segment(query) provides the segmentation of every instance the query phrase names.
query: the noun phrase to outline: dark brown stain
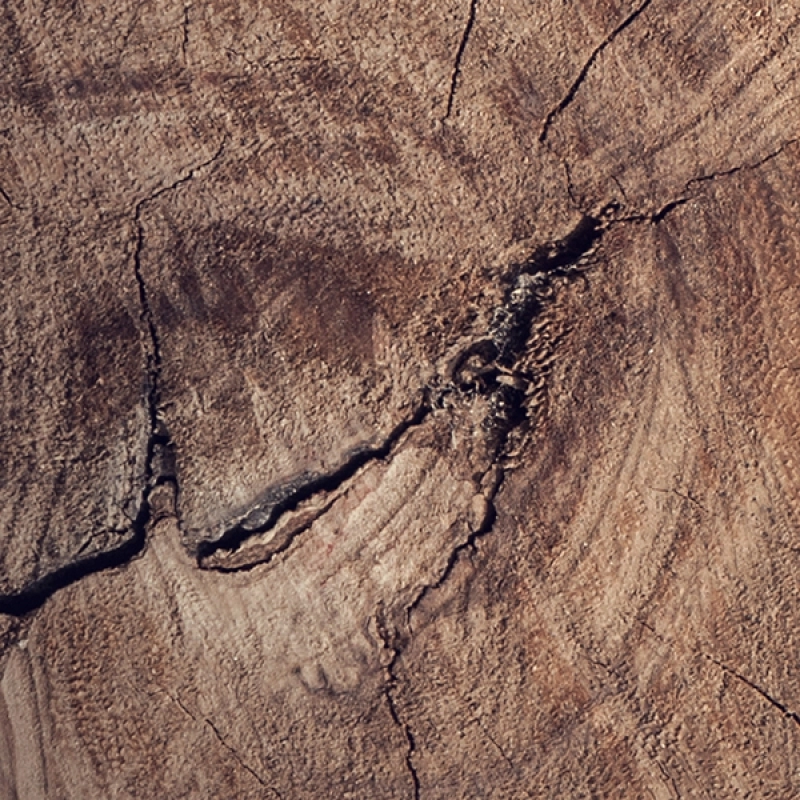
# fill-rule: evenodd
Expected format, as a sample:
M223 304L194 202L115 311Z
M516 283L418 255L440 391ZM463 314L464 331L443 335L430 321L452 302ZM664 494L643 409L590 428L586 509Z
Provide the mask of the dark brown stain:
M52 87L46 82L33 77L45 73L36 60L32 47L25 36L10 5L4 3L0 16L0 55L3 63L2 76L0 80L0 96L8 92L19 105L32 111L45 120L52 121L55 117L52 105L54 98Z
M524 69L518 63L511 63L510 68L510 75L504 80L497 83L492 87L491 96L494 101L503 111L505 117L511 125L515 139L521 147L528 148L533 147L538 137L538 131L542 121L546 115L550 101L545 88L540 85L541 77Z
M74 316L75 347L73 361L85 386L107 385L106 393L115 392L114 384L120 375L129 375L141 369L139 341L139 331L137 324L124 307L109 302L107 306L98 306L94 300L80 307Z
M662 74L671 77L683 86L700 93L719 71L730 61L731 53L728 41L716 18L716 13L711 7L685 5L682 9L677 25L671 17L654 17L650 25L650 34L641 47L655 51L645 56L650 63L663 65Z
M373 359L373 321L379 311L392 326L404 323L420 295L420 267L408 264L394 251L374 252L356 243L348 247L338 247L322 242L277 239L274 235L220 223L205 229L185 231L171 227L172 240L168 257L162 259L157 282L151 279L157 324L168 337L171 330L186 326L204 337L210 335L230 350L246 348L247 337L265 336L301 357L320 357L333 364L355 366Z
M658 261L661 266L663 278L667 293L676 314L670 313L669 318L680 321L681 327L680 335L682 347L688 354L693 352L695 344L695 330L697 322L697 308L699 300L690 284L690 276L686 273L692 270L693 265L685 263L679 245L670 234L669 223L658 227Z

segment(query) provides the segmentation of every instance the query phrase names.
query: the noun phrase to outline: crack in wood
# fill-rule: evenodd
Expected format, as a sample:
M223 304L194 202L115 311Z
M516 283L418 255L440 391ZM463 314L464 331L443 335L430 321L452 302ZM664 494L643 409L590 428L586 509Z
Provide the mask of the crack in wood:
M18 205L12 200L10 196L2 186L0 186L0 195L11 208L17 211L21 211L22 207Z
M237 750L228 743L214 723L208 717L195 715L180 698L178 694L173 694L159 686L158 693L164 694L183 711L183 713L196 723L203 723L208 727L221 746L233 757L235 761L261 785L281 800L283 796L278 790L268 784L264 778L244 760ZM154 694L143 690L147 694Z
M450 82L450 86L446 110L443 121L445 121L450 118L453 107L457 87L461 72L461 65L471 32L475 22L477 6L477 0L470 0L468 15L459 45L457 50Z
M525 394L520 385L528 377L515 374L513 366L526 342L530 324L543 302L551 278L571 276L592 267L591 255L607 232L621 224L658 224L675 209L688 202L692 196L680 196L654 212L619 215L619 204L610 203L595 214L585 214L572 231L559 241L538 247L522 264L513 265L506 279L512 283L504 304L496 309L489 336L464 349L462 362L476 355L479 360L480 393L489 393L491 412L485 423L496 434L494 468L498 470L497 484L489 494L489 510L486 523L453 550L440 577L433 584L425 586L408 608L409 615L428 592L443 585L463 551L473 548L476 540L490 532L494 519L493 499L502 482L503 468L497 468L509 431L523 421ZM170 462L170 437L158 413L158 382L160 370L160 344L139 262L143 245L142 212L145 204L195 178L197 171L214 163L222 154L225 144L224 138L215 153L177 180L151 193L135 205L136 237L134 267L141 305L140 314L149 336L145 395L151 430L148 439L142 502L128 532L130 536L118 547L78 559L29 584L20 592L0 596L0 613L22 617L39 607L55 592L93 573L121 566L144 551L147 525L151 521L150 494L157 485L172 484L177 495L180 489L176 475L155 467L156 460ZM434 408L442 407L442 397L452 391L464 391L455 375L450 384L424 393L413 415L400 423L380 446L360 449L334 473L301 477L296 483L272 488L276 496L253 507L217 540L198 545L198 562L219 550L236 549L247 536L268 530L283 515L314 494L339 487L369 461L389 457L395 444L410 428L420 424ZM693 186L764 166L800 140L796 136L759 160L687 181L685 192ZM310 525L301 526L280 551L287 549L299 534L309 529ZM617 29L617 33L645 9L646 2Z
M709 654L701 653L702 656L718 667L725 673L733 677L757 693L772 706L778 710L789 720L800 727L800 713L793 711L783 703L775 698L759 685Z
M292 512L316 494L336 492L364 466L373 461L390 457L395 447L409 430L422 424L433 410L444 405L441 398L453 392L475 392L488 397L488 413L483 422L493 463L485 474L495 470L506 446L509 433L526 419L524 384L528 378L517 373L515 366L526 347L534 319L550 301L553 280L574 275L587 267L585 262L605 232L604 209L599 216L584 216L563 239L538 247L523 263L512 266L506 281L510 284L503 304L495 309L487 336L466 347L454 361L449 383L437 389L426 390L412 415L399 423L380 446L360 448L334 472L323 475L304 475L269 489L261 501L215 539L198 542L196 550L198 566L219 569L211 557L223 550L234 552L251 536L270 531L284 513ZM286 537L259 561L248 561L245 568L268 562L278 554L287 550L299 535L313 524L312 520ZM494 521L491 509L485 523L451 553L444 575L449 573L462 550L473 546L476 538L485 534ZM501 478L493 479L487 500L490 508ZM475 369L465 378L468 367Z
M402 719L394 697L394 693L399 681L395 671L397 663L402 653L399 634L396 630L390 630L382 608L376 611L375 618L376 628L384 649L390 654L390 660L385 666L386 681L382 693L386 701L390 716L394 724L401 732L406 742L404 760L412 782L414 800L419 800L421 788L419 778L413 763L413 756L416 749L415 740L408 724Z
M550 129L556 118L570 105L591 68L601 53L627 28L647 9L653 0L645 0L632 12L598 45L593 50L576 77L559 103L548 112L539 135L539 142L545 143Z
M193 179L199 170L213 163L221 156L225 142L224 138L215 153L208 159L189 169L187 173L169 185L162 187L136 203L133 212L136 237L133 258L133 270L140 303L140 320L143 325L147 344L145 350L145 383L144 400L146 408L148 431L143 473L141 477L141 497L136 515L130 522L130 529L110 532L119 534L123 539L119 546L78 558L30 583L20 592L0 596L0 613L18 617L26 615L37 609L55 592L91 574L121 566L137 556L144 550L148 525L151 520L150 496L153 489L166 483L173 484L177 496L179 488L174 472L170 474L168 466L172 461L170 437L159 414L159 383L161 364L161 344L149 302L146 284L141 269L141 257L144 241L144 234L141 217L144 206L164 194Z

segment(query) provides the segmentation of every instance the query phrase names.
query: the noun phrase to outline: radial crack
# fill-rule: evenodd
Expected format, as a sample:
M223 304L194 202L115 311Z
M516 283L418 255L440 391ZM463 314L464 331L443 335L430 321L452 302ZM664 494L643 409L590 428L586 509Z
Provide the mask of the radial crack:
M741 173L758 169L778 157L789 147L800 142L800 137L795 137L788 140L771 152L754 162L742 164L723 170L692 178L687 181L680 196L666 203L654 212L633 214L617 218L612 224L628 222L647 222L658 223L675 209L689 202L694 197L690 193L693 186L714 181Z
M390 660L385 667L386 681L383 692L390 715L394 723L401 730L406 742L405 763L412 781L414 800L420 800L420 781L413 763L413 756L416 749L414 737L408 724L402 720L393 695L398 683L398 679L395 670L402 651L396 631L390 632L388 625L380 608L375 618L377 630L385 650L391 654Z
M55 592L91 574L122 566L143 551L146 541L146 531L151 518L150 494L155 487L164 483L172 483L177 493L178 488L175 476L163 468L170 460L166 453L171 442L158 412L161 357L160 341L150 306L147 289L141 269L141 258L144 242L142 214L145 205L161 195L194 178L198 170L210 164L220 156L224 145L224 141L212 157L192 168L183 176L172 183L157 190L136 204L133 213L136 237L133 258L133 270L140 302L140 319L145 330L146 347L145 400L148 424L148 435L141 482L141 498L136 515L130 522L130 528L113 532L125 537L119 546L81 557L80 552L74 560L29 584L20 592L0 596L0 613L16 616L23 616L38 608Z
M150 302L148 289L142 267L142 256L145 236L142 216L144 207L159 197L192 180L200 169L213 163L221 156L224 146L224 139L210 158L188 170L185 174L170 184L159 189L137 203L134 209L134 220L136 228L136 239L133 269L138 291L140 310L140 319L146 334L146 408L148 417L149 431L143 478L143 497L134 526L140 533L144 545L144 533L151 516L150 495L155 487L165 482L172 482L177 495L179 488L174 471L163 471L163 467L171 461L171 439L160 414L160 385L162 362L161 341Z
M488 421L494 435L495 456L480 483L488 483L486 490L487 512L481 525L451 551L443 569L435 581L422 587L406 609L406 624L410 626L413 613L429 593L441 587L452 573L462 553L475 550L476 541L492 532L496 518L495 499L502 485L507 470L502 461L509 432L523 421L525 414L523 409L524 393L513 384L516 363L526 348L533 321L548 302L554 279L577 275L589 266L589 259L613 222L607 216L615 207L609 206L600 211L597 216L585 215L571 231L560 240L538 247L527 260L512 269L513 279L503 305L495 309L488 340L482 340L466 351L463 358L479 353L488 366L504 370L503 375L512 379L512 383L501 382L495 372L495 383L488 386L491 413ZM491 380L491 372L484 380Z
M204 717L203 720L211 730L218 741L232 756L239 764L242 768L252 776L264 787L275 794L279 798L283 797L277 790L267 784L265 780L251 767L246 763L235 748L228 744L212 721Z
M446 110L443 121L449 119L452 111L456 92L461 70L461 64L468 41L475 22L477 6L477 0L470 0L469 12L456 55L453 69L451 77L450 86Z
M182 57L184 65L187 63L187 52L189 44L189 12L191 4L187 3L183 8L182 31L182 38L181 45Z
M627 17L598 45L594 49L562 99L547 115L539 135L539 141L545 143L550 128L555 120L566 108L572 101L591 68L601 53L627 28L643 13L653 0L645 0Z

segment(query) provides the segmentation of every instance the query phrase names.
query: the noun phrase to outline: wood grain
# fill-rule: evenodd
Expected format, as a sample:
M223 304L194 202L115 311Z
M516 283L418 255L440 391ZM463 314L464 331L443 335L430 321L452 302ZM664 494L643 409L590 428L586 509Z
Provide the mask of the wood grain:
M700 9L688 2L462 3L375 2L156 4L5 4L0 16L6 70L0 81L0 242L3 295L0 331L0 796L12 798L391 797L792 797L799 793L800 684L797 675L798 377L798 14L789 4L727 2Z

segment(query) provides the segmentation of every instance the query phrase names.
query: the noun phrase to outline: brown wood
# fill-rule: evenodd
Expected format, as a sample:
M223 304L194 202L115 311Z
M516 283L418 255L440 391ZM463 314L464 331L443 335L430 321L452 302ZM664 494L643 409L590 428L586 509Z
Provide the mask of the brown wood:
M0 798L415 797L791 797L799 794L800 678L796 665L800 372L798 10L781 3L481 3L127 3L6 4L1 13L3 134L0 138L1 353L0 476Z

